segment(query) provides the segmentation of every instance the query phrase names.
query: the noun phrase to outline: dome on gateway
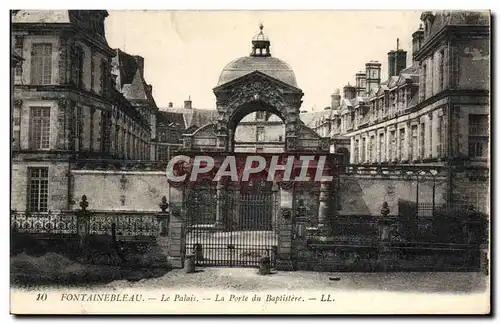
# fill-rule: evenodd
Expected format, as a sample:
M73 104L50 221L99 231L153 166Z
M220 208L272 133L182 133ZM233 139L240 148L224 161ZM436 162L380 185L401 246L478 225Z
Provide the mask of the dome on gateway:
M295 75L289 64L277 58L271 56L270 49L270 41L263 33L263 24L260 25L260 32L252 39L252 52L249 56L239 58L229 63L222 71L219 78L218 85L219 86L253 72L258 71L277 79L292 86L297 87Z

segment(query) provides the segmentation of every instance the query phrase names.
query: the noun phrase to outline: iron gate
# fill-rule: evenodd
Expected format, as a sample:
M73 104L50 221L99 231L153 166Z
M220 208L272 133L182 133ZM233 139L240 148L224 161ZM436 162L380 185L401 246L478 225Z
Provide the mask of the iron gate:
M188 190L185 194L185 204L187 229L186 236L186 252L194 253L196 265L203 266L254 267L258 266L260 257L264 255L270 256L271 262L275 264L277 245L276 220L279 204L276 195L267 183L257 183L238 190L227 188L217 194L215 187L210 185Z

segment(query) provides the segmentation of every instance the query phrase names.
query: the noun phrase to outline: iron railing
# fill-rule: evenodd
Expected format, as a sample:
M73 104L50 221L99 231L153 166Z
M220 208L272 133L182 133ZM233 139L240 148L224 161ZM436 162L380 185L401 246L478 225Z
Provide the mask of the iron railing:
M11 213L11 230L15 233L25 233L47 235L77 235L77 216L71 212L62 212L56 213L48 212L44 213L36 212L19 211L13 210Z
M13 210L11 213L11 229L13 233L25 233L46 236L55 238L61 236L74 235L78 235L79 222L85 222L88 226L88 230L87 234L94 235L112 235L111 229L114 222L117 235L124 237L154 237L160 234L161 226L157 214L152 214L138 213L132 214L125 212L99 213L89 212L85 215L81 216L77 215L78 211L67 211L55 213L51 212L43 213L37 213Z

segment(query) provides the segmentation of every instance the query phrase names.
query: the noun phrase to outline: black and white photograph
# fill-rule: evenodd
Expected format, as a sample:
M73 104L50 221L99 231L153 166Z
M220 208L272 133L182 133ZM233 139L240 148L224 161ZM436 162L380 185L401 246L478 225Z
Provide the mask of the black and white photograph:
M489 315L491 294L490 93L491 11L485 10L134 10L121 9L65 10L10 10L10 298L11 315L48 314L262 314L448 314Z

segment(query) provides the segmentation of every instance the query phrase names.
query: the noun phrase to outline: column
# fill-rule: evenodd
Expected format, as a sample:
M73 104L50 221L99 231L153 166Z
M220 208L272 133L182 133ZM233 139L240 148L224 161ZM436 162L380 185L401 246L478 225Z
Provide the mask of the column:
M330 234L330 223L331 219L329 219L330 213L330 206L329 202L331 201L330 196L330 186L328 182L321 182L320 187L319 203L318 218L318 228L320 233L326 235Z
M175 187L170 185L169 196L170 194L170 216L168 232L168 247L167 254L170 264L175 268L182 268L184 260L186 239L185 227L181 217L182 215L183 191L182 187Z
M289 271L294 269L292 258L292 222L294 214L293 209L293 188L288 186L281 185L279 193L280 197L280 211L277 222L278 224L278 244L276 266L277 270L285 270Z

